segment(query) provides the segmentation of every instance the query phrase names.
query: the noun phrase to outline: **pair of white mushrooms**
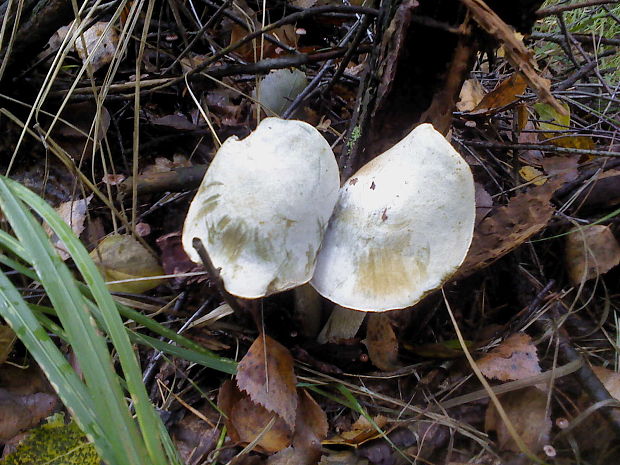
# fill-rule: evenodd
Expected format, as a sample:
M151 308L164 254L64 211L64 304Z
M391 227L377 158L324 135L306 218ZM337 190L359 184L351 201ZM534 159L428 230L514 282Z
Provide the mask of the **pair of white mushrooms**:
M339 172L335 157L328 143L314 127L301 121L267 118L245 139L229 138L219 149L205 176L186 217L183 234L183 246L193 261L202 261L192 244L194 237L201 240L227 291L238 297L255 299L310 283L318 293L342 307L365 312L378 312L412 306L428 293L442 285L456 270L464 259L472 238L475 214L474 182L468 165L446 140L429 124L420 125L393 147L364 166L340 187ZM357 312L344 312L350 318Z

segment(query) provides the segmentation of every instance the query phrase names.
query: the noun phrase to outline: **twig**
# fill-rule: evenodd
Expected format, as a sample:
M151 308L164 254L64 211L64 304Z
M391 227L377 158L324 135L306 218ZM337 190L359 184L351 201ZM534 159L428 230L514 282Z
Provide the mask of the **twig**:
M607 157L620 157L620 152L613 152L602 150L594 150L582 149L568 148L544 144L510 144L498 142L478 141L471 141L462 141L463 144L471 146L478 147L502 150L538 150L557 153L568 154L587 155Z
M347 49L342 48L311 54L302 54L277 58L270 58L261 60L255 63L223 65L207 69L204 71L212 77L218 78L232 75L266 73L274 69L279 69L293 67L298 67L306 64L319 62L343 56L347 53ZM371 48L367 46L361 46L355 52L360 54L368 52Z
M288 119L302 102L310 96L319 85L322 78L333 66L335 60L331 59L324 63L319 71L309 84L306 87L293 101L282 115L283 118ZM356 30L359 32L357 34L345 53L345 59L341 62L341 68L343 63L346 65L352 55L356 50L362 38L363 29L368 26L367 25L369 18L368 16L364 16L364 20L358 20L348 32L338 45L340 47L344 47L353 35Z
M224 48L210 57L195 68L186 73L188 77L205 70L211 65L228 54L248 43L260 36L270 31L286 24L291 24L306 18L330 12L349 12L376 16L378 11L372 8L342 5L325 5L306 9L287 16L258 30L247 35L239 41ZM166 87L177 84L185 80L186 74L173 79L162 85L145 92L150 93L158 91Z
M199 255L203 264L208 272L210 277L214 280L219 292L226 303L239 314L243 312L244 307L238 299L227 291L220 276L220 270L215 268L207 252L199 238L193 238L192 245Z
M598 44L614 46L620 46L620 39L608 38L595 35L575 34L571 34L573 39L582 43L589 44ZM535 40L544 40L560 44L565 42L566 39L563 36L549 33L533 32L528 37Z
M168 172L147 174L139 175L136 185L137 192L140 194L155 193L169 191L178 192L198 187L207 169L207 165L195 165L191 167L178 168ZM126 192L130 192L132 188L133 179L130 176L119 185L120 190Z
M551 7L538 10L535 14L536 18L540 19L549 16L555 15L566 11L570 11L587 7L606 4L610 4L617 3L618 0L590 0L582 3L575 4L561 5Z

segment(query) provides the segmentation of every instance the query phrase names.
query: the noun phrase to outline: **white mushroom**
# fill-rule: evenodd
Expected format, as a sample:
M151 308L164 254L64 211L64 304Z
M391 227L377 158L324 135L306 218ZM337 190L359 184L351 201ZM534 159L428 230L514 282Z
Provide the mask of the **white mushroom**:
M474 186L472 175L468 165L440 133L427 123L419 126L393 147L364 166L343 185L317 260L317 265L311 284L323 296L345 308L371 312L405 308L413 305L430 292L440 287L457 269L465 258L472 238L475 215Z
M304 122L267 118L245 139L230 138L221 146L212 162L192 203L185 221L183 233L183 247L193 261L200 262L200 258L192 245L194 237L201 240L215 268L221 268L220 276L227 291L234 295L245 298L256 298L293 288L309 281L313 274L318 250L338 195L339 181L338 167L330 146L316 129Z

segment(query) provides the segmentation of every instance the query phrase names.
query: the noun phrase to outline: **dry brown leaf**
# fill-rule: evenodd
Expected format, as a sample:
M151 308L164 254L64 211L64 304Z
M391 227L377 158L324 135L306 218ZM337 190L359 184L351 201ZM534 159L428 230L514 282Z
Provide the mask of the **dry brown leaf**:
M532 342L531 337L524 333L515 333L506 339L498 346L491 351L476 362L482 373L489 379L497 379L501 381L517 380L533 376L541 373L536 347Z
M573 232L566 237L565 255L568 275L573 285L578 285L582 280L587 281L605 273L620 263L620 245L609 227L604 225L593 225L583 229L579 229Z
M66 224L70 226L75 235L79 237L84 230L85 226L85 222L88 206L93 197L92 194L85 199L81 199L65 202L59 205L55 210ZM62 260L67 260L70 256L64 243L52 230L47 224L44 224L44 229L50 237L55 248Z
M550 81L538 75L536 70L537 66L533 58L533 54L525 47L521 39L516 36L512 28L505 23L483 0L460 0L467 6L475 21L490 35L496 38L504 47L506 58L514 67L522 72L530 86L541 100L553 106L559 113L564 114L565 110L553 96L550 90Z
M575 180L578 176L579 156L556 156L554 157L545 157L542 161L542 166L547 175L561 179L565 182L569 182Z
M369 357L374 366L383 371L394 371L402 366L398 361L398 341L391 324L389 317L382 313L372 313L368 319L365 343L368 351Z
M233 441L243 444L252 443L259 435L263 434L256 446L260 451L271 453L277 452L286 448L291 444L293 433L292 429L276 414L253 402L246 394L241 391L230 381L226 381L220 389L218 397L218 407L223 411L227 418L226 423L229 435ZM265 432L273 418L274 424Z
M549 444L549 437L552 425L549 413L547 409L547 394L534 387L529 387L505 394L499 397L501 404L510 420L527 447L534 453L539 452L545 444ZM493 403L490 403L486 413L485 426L486 431L496 430L498 439L498 444L501 449L516 452L521 452L496 410Z
M484 96L477 106L473 109L472 114L477 114L484 113L501 108L515 101L518 95L522 95L525 91L527 87L527 82L521 73L516 72L509 78L503 81L492 91Z
M361 416L352 424L350 429L332 437L323 442L326 444L345 445L357 447L365 443L382 435L366 417ZM378 427L383 431L388 423L388 419L382 415L378 415L372 419Z
M463 84L459 97L459 101L455 104L459 112L468 112L474 110L479 104L485 96L485 92L480 82L476 79L467 79Z
M236 378L238 387L247 393L253 402L280 416L292 430L295 426L297 403L296 379L293 369L293 358L286 348L268 336L260 335L251 346L247 353L239 363Z
M299 397L299 406L296 420L295 431L291 446L279 452L268 459L267 465L314 465L319 461L321 454L321 442L326 436L328 429L328 425L326 415L320 407L308 393L307 391L299 389L298 393Z
M34 426L44 418L50 415L56 407L57 399L55 395L44 393L38 393L21 396L9 392L0 388L0 442L4 442L17 434L20 430Z
M282 53L289 53L272 43L266 40L262 41L260 37L235 49L234 52L247 61L254 62L261 59L261 42L263 47L263 51L262 58L273 58L278 56ZM293 48L297 48L297 41L298 37L296 33L293 25L287 24L269 31L269 34L288 46ZM237 43L250 33L247 29L237 24L233 24L231 31L230 45ZM260 28L260 24L256 25Z
M593 366L592 370L599 379L603 384L612 397L613 397L620 402L620 373L610 370L606 368L597 366Z
M83 36L78 37L75 43L75 48L84 63L90 55L90 62L94 71L98 70L112 61L119 43L119 37L116 28L112 27L108 22L97 22L84 32ZM101 39L101 43L98 44Z
M543 185L534 187L512 198L507 205L498 208L475 228L473 241L466 258L458 273L458 277L466 276L489 265L494 261L508 253L544 228L556 210L550 202L552 195L560 185L562 181L552 180Z
M490 194L485 189L482 184L475 183L475 196L476 212L476 216L475 225L479 224L490 212L493 206L493 200Z

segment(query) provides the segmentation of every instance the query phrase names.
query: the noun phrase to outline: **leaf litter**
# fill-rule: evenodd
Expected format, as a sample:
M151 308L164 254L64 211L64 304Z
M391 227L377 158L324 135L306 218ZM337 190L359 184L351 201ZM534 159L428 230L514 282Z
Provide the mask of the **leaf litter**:
M189 442L208 458L221 457L222 463L393 463L404 458L465 464L477 454L488 461L511 463L521 453L495 409L479 399L434 416L436 401L480 390L462 364L463 351L456 341L435 293L411 310L370 316L361 335L322 346L291 317L291 296L283 295L261 301L266 331L258 336L245 315L231 309L214 316L221 303L215 270L205 271L188 260L180 246L180 229L194 183L188 178L157 184L150 175L178 175L186 167L204 171L217 147L213 132L223 141L231 134L243 138L256 124L251 97L269 76L305 76L280 96L277 111L283 111L321 72L327 58L312 61L313 53L334 53L333 62L294 115L320 127L337 154L344 154L365 131L355 114L369 103L355 100L368 76L372 33L356 32L353 11L362 18L366 10L343 10L333 2L294 2L301 10L262 9L258 2L237 2L220 10L205 3L174 11L174 2L162 9L162 22L151 24L140 75L141 104L135 129L132 109L137 79L135 58L118 39L119 24L102 15L84 33L88 49L68 49L69 60L56 70L60 76L44 109L59 112L56 100L70 99L51 133L46 135L51 119L41 116L31 128L38 136L19 149L33 157L16 161L16 179L26 164L45 168L21 177L31 188L46 195L75 231L91 243L108 234L136 224L133 234L161 251L157 257L133 239L121 253L93 252L107 280L135 280L130 287L111 287L116 292L131 293L153 312L152 317L178 331L188 318L214 317L191 328L188 336L230 358L244 353L236 379L227 381L177 359L167 360L150 387L154 400L167 407L175 423L197 401L219 402L229 434L222 448L215 440L222 432L215 409L195 426L209 440ZM614 344L618 273L618 224L613 218L590 226L618 206L618 173L602 153L617 152L615 117L608 71L588 71L586 62L608 49L576 44L580 36L570 36L571 50L582 64L559 66L532 41L538 36L514 32L529 27L510 17L510 6L493 13L482 0L465 0L473 18L449 37L450 44L474 25L477 40L494 40L504 51L489 63L473 49L474 69L446 91L461 101L443 112L451 117L453 142L474 168L477 215L474 241L458 276L443 288L455 308L470 350L495 347L477 359L481 369L495 387L532 377L555 364L552 347L531 324L541 315L550 315L570 328L572 311L595 322L591 338L569 339L589 359L615 364ZM400 51L379 65L382 98L403 81L411 83L401 97L419 88L429 98L441 93L442 76L432 76L432 58L440 56L439 31L451 27L452 20L428 21L424 2L406 2L377 42L384 51ZM538 384L500 395L500 401L527 447L541 455L552 446L569 464L573 448L550 428L563 399L580 399L561 413L572 422L593 406L590 397L570 379L558 378L550 394ZM10 393L1 423L11 436L41 421L41 413L30 415L24 406L45 392ZM432 37L434 56L410 59L415 68L402 78L401 52L407 48L403 24ZM42 87L48 61L64 38L62 29L22 82L28 92L6 91L25 102ZM302 12L293 23L270 29L268 41L260 37L234 48L251 31L280 18ZM580 449L595 458L597 446L615 441L612 435L576 434ZM54 149L69 155L70 178L55 176ZM159 399L160 381L189 396L183 403ZM595 367L594 372L616 398L617 372ZM373 423L338 395L337 383L345 383ZM3 356L10 363L21 363L26 355L19 344L8 343ZM100 55L92 57L89 79L77 77L85 58L101 38ZM393 106L395 117L387 126L420 122ZM319 301L315 311L315 326L324 322L330 304ZM342 60L352 39L358 37L364 49ZM504 335L500 344L482 328L497 324ZM131 203L132 176L140 173L136 207ZM180 275L167 283L142 278L166 273ZM34 283L25 282L33 300L45 304ZM235 50L212 61L213 52L228 47ZM314 15L317 8L336 7L336 13ZM153 351L139 350L148 369ZM193 392L186 380L198 383L203 390ZM607 425L595 411L593 425ZM250 444L254 448L235 459L235 454ZM119 210L114 214L101 199L105 198ZM436 87L420 83L426 74ZM136 171L130 154L139 153ZM329 81L338 68L342 78ZM180 86L179 73L189 74ZM137 29L130 40L140 40ZM377 121L383 114L370 112ZM118 59L121 67L108 66Z

